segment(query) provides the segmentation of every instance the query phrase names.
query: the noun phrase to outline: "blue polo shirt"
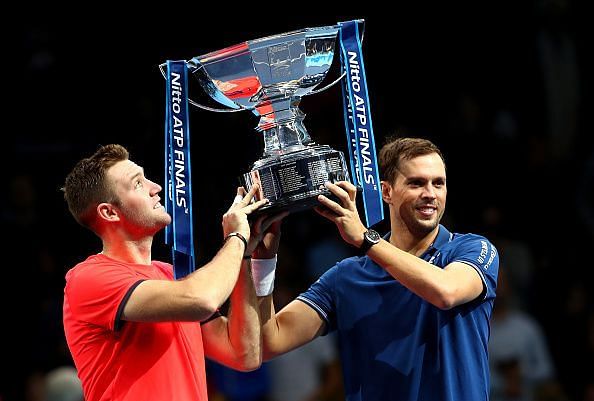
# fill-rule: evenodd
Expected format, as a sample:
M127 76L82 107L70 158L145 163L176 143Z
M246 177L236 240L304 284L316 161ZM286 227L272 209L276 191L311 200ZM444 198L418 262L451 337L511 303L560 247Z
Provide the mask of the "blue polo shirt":
M466 263L475 269L483 282L483 293L475 300L448 310L441 310L410 291L369 258L365 256L345 259L329 270L298 298L318 312L325 321L328 332L337 330L347 401L479 401L488 400L489 378L487 345L489 334L489 322L495 297L499 260L495 247L485 238L479 235L450 233L446 228L440 225L436 240L421 257L436 266L442 268L453 262Z

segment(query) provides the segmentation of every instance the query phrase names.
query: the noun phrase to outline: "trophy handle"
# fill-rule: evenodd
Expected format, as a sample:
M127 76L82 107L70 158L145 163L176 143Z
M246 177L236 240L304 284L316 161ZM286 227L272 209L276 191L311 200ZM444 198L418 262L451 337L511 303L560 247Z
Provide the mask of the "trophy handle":
M314 90L309 93L306 94L307 96L321 92L331 87L337 83L343 78L346 76L346 71L345 71L334 81L320 89ZM364 25L361 25L362 29L361 38L361 42L363 41L364 35ZM364 22L363 18L356 21L362 24Z
M246 107L239 105L237 109L225 109L215 108L203 105L188 98L188 102L193 105L199 108L209 111L226 113L237 112L248 110L254 110L256 106L252 107ZM166 63L159 64L159 68L165 80L167 77L165 70ZM333 85L334 83L330 84Z
M321 92L331 87L341 80L343 78L346 76L346 71L345 71L334 81L327 85L322 88L315 90L311 91L311 92L306 94L307 96Z

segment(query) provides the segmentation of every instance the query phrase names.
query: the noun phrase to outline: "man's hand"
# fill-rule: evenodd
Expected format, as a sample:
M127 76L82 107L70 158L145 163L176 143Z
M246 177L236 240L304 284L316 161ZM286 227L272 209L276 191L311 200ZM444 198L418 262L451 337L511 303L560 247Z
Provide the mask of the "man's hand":
M251 213L267 203L268 199L263 199L259 201L253 202L252 201L259 187L256 183L247 194L243 187L237 187L237 194L232 204L228 210L223 216L222 224L224 237L225 237L232 232L237 232L244 236L248 241L250 238L250 228L247 217Z
M277 253L280 240L282 219L288 215L289 213L285 211L271 216L260 216L253 224L251 228L251 235L246 254L251 254L254 258L261 259L272 259Z
M363 234L368 230L361 221L356 206L356 198L357 190L355 186L348 182L344 181L340 181L335 184L328 182L324 185L339 199L340 203L335 202L323 195L318 195L318 201L323 205L313 208L316 212L331 221L335 223L344 241L356 247L360 247L363 242Z

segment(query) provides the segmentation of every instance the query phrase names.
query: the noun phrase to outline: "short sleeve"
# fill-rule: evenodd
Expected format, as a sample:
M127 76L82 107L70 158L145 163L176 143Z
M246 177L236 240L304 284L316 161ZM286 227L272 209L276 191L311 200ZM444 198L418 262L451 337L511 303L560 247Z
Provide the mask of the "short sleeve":
M78 320L103 327L112 330L117 330L119 317L127 300L135 287L144 280L131 270L116 264L102 263L82 267L68 276L68 280L65 290L65 294L74 317Z
M310 286L308 290L299 295L297 299L303 302L315 310L326 323L327 332L333 331L336 326L335 311L336 301L335 284L339 266L338 264L328 270L314 283Z
M467 234L456 240L460 242L455 248L452 254L450 262L461 262L469 265L475 269L483 282L484 289L481 295L482 300L491 299L495 297L499 265L499 255L494 245L484 237L471 234Z

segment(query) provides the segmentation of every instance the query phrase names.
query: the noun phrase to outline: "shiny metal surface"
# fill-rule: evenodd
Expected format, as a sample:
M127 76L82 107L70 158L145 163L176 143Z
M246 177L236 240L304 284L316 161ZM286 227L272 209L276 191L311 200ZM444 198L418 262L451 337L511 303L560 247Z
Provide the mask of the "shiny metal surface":
M301 98L308 95L324 80L333 60L339 26L325 26L327 27L308 28L252 40L192 58L187 63L190 70L206 92L215 100L221 104L235 110L250 109L261 118L256 130L262 132L264 140L264 157L272 157L303 148L312 141L302 122L305 115L298 109Z

